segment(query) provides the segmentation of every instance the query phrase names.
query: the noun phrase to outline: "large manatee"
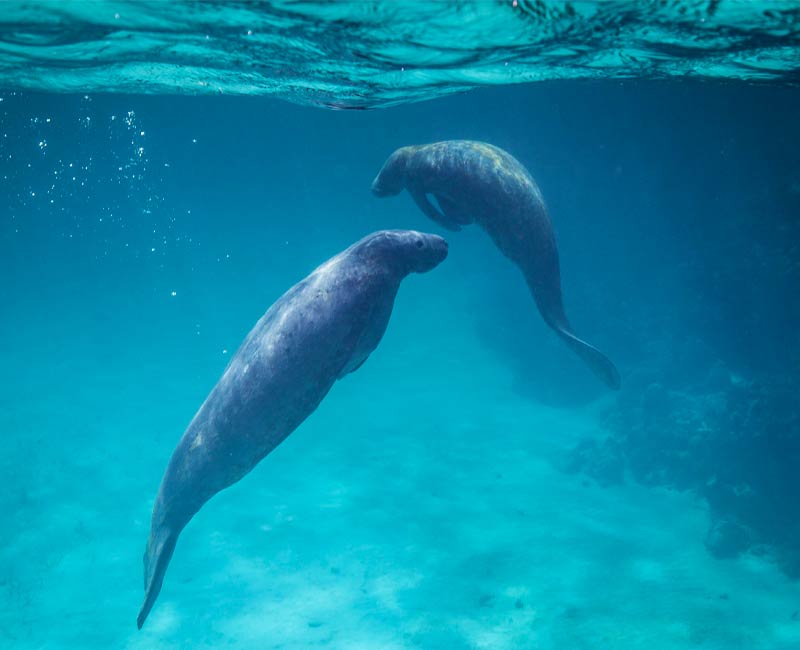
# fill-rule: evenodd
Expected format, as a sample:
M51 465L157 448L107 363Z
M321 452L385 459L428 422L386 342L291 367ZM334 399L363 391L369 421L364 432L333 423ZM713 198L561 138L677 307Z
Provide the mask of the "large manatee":
M361 366L380 341L386 329L400 283L411 272L425 272L437 266L447 255L447 242L439 236L404 230L393 230L373 233L323 264L276 301L252 329L180 439L165 471L153 510L150 534L144 557L145 597L136 623L141 628L158 595L179 534L206 501L247 474L314 411L336 381Z

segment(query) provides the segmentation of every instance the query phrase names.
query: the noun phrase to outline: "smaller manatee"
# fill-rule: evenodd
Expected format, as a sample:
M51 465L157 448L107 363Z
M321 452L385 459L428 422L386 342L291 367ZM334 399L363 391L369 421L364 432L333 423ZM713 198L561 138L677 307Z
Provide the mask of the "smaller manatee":
M544 320L605 384L614 389L620 388L620 375L613 363L596 348L575 335L565 313L561 289L559 258L554 231L539 188L527 170L511 155L499 148L482 142L456 140L400 148L389 157L372 184L372 192L379 197L393 196L406 189L423 213L447 230L458 231L463 226L476 222L487 232L501 252L520 268ZM429 200L429 196L435 197L438 208Z

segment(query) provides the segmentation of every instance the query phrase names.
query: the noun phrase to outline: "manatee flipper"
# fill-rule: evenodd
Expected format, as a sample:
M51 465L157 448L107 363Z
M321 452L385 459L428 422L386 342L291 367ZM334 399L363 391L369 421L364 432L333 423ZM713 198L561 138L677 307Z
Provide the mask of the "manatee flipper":
M347 375L359 369L366 361L369 355L358 361L353 365L347 365L337 374L337 379L341 379Z
M137 628L141 629L160 592L167 567L170 561L174 551L179 532L174 532L164 529L152 535L148 542L144 557L145 579L145 597L137 618Z
M619 372L611 361L602 353L598 349L574 335L572 332L564 328L556 327L556 331L559 335L566 343L606 385L615 390L619 389L621 385L621 380Z
M428 217L446 229L453 231L460 231L461 227L454 221L448 218L433 206L427 198L426 193L416 188L408 188L411 195L417 205L423 212Z
M465 214L463 210L461 210L456 202L445 195L434 193L434 195L441 211L449 220L460 225L469 225L473 220Z
M351 373L354 372L362 367L366 361L368 357L366 357L356 365L350 370L347 372Z

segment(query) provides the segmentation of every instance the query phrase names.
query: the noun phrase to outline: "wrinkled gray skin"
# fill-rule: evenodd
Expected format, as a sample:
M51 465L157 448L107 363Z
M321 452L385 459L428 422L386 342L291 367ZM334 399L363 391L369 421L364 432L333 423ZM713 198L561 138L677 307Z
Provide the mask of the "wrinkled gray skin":
M322 265L278 299L252 329L181 438L169 462L154 505L151 530L144 558L145 598L136 623L141 628L156 599L180 531L213 495L243 478L314 411L336 381L361 366L380 341L387 326L401 280L409 274L429 271L447 257L447 242L439 236L398 229L373 233Z
M587 365L612 389L619 389L621 377L612 362L596 348L575 335L564 311L561 289L559 259L554 231L539 188L527 170L508 153L492 145L480 142L456 140L400 148L390 156L372 184L372 192L379 197L394 196L406 188L422 212L443 227L455 231L468 224L477 223L488 233L498 248L521 269L544 320ZM429 200L428 196L435 196L438 208Z

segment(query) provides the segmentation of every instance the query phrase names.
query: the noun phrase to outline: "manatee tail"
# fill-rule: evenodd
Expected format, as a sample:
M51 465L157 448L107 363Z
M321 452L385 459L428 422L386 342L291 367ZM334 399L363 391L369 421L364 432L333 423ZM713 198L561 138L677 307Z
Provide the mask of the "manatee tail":
M141 629L159 594L167 567L173 554L179 533L167 528L154 529L151 533L144 556L145 597L137 618L137 628Z
M559 335L567 344L608 387L614 390L618 390L621 385L621 380L619 372L611 361L602 353L598 349L579 338L566 328L560 327L554 327Z

